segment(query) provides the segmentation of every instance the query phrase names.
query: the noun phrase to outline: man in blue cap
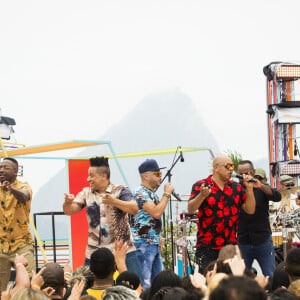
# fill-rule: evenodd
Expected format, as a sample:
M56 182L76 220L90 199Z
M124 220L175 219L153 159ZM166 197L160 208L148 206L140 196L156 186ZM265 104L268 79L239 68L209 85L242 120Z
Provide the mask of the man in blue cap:
M155 159L148 159L139 166L139 171L141 178L141 185L135 190L133 194L139 208L139 212L134 218L132 227L132 231L137 255L140 262L142 277L142 285L144 289L148 288L156 275L162 270L162 263L159 244L162 224L161 217L164 212L174 190L173 186L168 182L164 187L164 194L159 202L159 198L155 192L161 184L161 169Z

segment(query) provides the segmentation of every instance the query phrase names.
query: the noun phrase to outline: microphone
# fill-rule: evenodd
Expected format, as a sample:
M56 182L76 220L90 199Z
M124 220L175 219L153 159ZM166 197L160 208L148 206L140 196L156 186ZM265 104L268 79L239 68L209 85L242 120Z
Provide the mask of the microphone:
M182 200L179 195L180 194L178 194L174 191L173 190L172 195L175 199L176 198L177 201L182 201Z
M244 179L243 175L238 174L234 172L231 174L233 178L234 177L235 177L243 180ZM257 181L257 180L253 178L247 181L250 182L256 183Z
M183 162L184 162L183 152L182 151L182 147L180 146L178 146L180 150L180 161Z

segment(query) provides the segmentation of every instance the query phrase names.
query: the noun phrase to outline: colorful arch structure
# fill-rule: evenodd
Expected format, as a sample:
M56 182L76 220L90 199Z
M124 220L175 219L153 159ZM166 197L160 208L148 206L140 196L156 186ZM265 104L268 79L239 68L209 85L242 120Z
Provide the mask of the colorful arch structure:
M127 179L119 161L120 158L126 158L142 156L173 154L179 149L177 148L164 149L118 154L116 154L110 141L99 141L76 140L57 143L18 148L6 149L3 143L0 144L0 159L6 157L13 157L21 159L60 159L65 160L66 164L67 176L69 192L76 195L86 184L86 176L89 165L89 157L78 156L62 155L61 152L57 155L57 151L61 151L94 146L108 146L110 153L104 156L115 159L117 165L126 185L129 186ZM88 226L85 215L85 208L81 212L70 217L70 233L69 237L71 254L70 252L70 261L74 269L82 265L83 265L85 255L84 254L86 245ZM182 147L182 152L187 153L187 152L208 151L213 158L214 156L213 151L207 147ZM34 234L38 241L41 252L43 247L39 239L38 233L35 228L32 218L31 223L34 233ZM42 153L50 153L52 154L49 156L41 156ZM47 258L44 253L44 260L47 261ZM99 153L95 153L94 155L99 155Z

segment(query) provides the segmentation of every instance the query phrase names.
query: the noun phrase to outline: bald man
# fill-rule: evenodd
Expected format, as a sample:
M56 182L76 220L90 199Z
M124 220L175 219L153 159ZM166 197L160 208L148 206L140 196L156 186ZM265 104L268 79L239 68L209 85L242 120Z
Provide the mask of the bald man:
M242 188L241 184L234 182L230 179L235 166L230 158L226 156L218 156L213 161L213 174L207 178L196 182L193 186L188 205L189 214L198 210L198 224L196 258L199 265L199 270L203 273L207 265L212 261L217 259L220 249L226 245L231 244L237 244L237 229L239 213L242 209L249 214L255 213L255 200L253 190L253 183L248 181L252 179L252 175L243 175L243 182L245 189Z

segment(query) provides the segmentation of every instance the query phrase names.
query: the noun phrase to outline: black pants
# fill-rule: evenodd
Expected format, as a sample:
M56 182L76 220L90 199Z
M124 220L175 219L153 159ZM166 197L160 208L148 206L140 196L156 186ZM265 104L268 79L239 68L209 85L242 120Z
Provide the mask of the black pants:
M196 261L199 266L199 272L204 275L205 275L206 268L209 264L210 262L215 261L217 260L218 256L220 250L216 249L212 249L208 247L204 246L199 246L201 247L197 247L196 252Z

